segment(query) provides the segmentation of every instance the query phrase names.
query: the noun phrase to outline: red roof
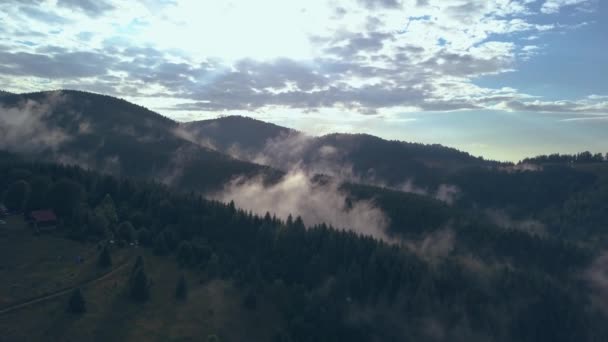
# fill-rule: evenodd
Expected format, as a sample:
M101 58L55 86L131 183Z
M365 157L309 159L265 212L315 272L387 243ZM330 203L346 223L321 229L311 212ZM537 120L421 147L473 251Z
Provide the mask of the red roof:
M52 210L38 210L30 212L30 215L35 221L40 222L50 222L58 220L55 214Z

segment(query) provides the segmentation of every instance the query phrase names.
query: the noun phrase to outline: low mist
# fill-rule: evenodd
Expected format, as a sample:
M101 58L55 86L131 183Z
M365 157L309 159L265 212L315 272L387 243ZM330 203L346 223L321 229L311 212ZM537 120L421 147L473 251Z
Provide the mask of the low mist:
M592 295L592 303L605 314L608 315L608 252L604 252L594 260L591 266L585 271L585 276L592 290L591 297Z
M225 186L224 190L214 195L215 199L227 202L233 200L240 207L262 215L269 212L283 218L291 214L295 216L301 216L307 226L324 223L329 224L339 229L346 229L387 241L390 240L385 231L388 225L388 219L383 211L374 206L372 202L367 201L347 202L347 195L339 190L336 181L321 185L313 183L304 171L291 171L280 181L272 185L265 187L261 179L235 180Z
M24 101L13 107L6 107L0 106L0 149L3 149L19 153L34 153L43 151L48 149L55 150L63 143L70 139L69 135L62 129L47 124L47 119L54 107L65 100L60 91L50 93L44 100L39 102L31 100Z
M405 240L401 242L402 245L421 258L430 261L446 257L452 252L455 246L456 236L452 229L445 228L425 235L422 239L416 240Z
M503 210L491 209L486 209L485 212L486 217L494 224L499 227L507 229L511 229L523 231L528 233L532 235L542 236L546 235L547 232L545 224L537 220L531 219L526 219L518 220L513 218L509 215Z
M327 175L335 178L341 182L350 182L375 186L405 192L428 196L452 205L460 193L460 189L454 185L446 184L440 184L435 191L418 186L413 179L409 179L399 184L389 184L376 176L374 168L362 175L355 172L346 152L332 145L319 145L315 138L299 132L291 132L269 140L260 151L253 151L243 148L237 144L233 145L224 152L235 158L273 167L282 170L292 170L296 169L312 177L317 174ZM205 147L220 150L211 140L199 137L185 130L181 129L175 132L181 137Z

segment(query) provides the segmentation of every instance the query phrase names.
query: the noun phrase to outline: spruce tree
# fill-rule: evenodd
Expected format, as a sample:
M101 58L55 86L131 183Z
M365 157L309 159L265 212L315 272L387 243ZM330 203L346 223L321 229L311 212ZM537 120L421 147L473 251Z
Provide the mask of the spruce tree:
M221 341L219 337L218 336L213 334L214 335L208 335L206 341L209 342L219 342Z
M149 284L147 276L143 267L139 267L141 268L136 269L132 277L132 281L130 283L130 295L132 299L139 302L143 302L148 300L150 295L149 288Z
M167 243L166 238L164 233L159 233L156 238L154 244L153 252L157 255L164 255L168 253L169 249Z
M99 256L98 262L98 266L102 268L112 267L112 262L111 257L108 246L106 245L105 245L102 250L102 251Z
M138 255L136 259L135 263L131 271L131 276L133 276L138 268L142 268L144 267L144 263L143 259L141 255Z
M249 291L245 296L243 299L242 305L246 308L250 310L255 310L257 307L257 298L255 294L251 291Z
M9 211L21 213L26 206L27 201L29 197L31 190L30 184L23 180L19 180L11 184L8 188L4 196L4 203Z
M180 300L184 300L186 299L188 294L188 290L186 280L184 275L182 274L179 279L176 286L175 295L176 299Z
M138 256L134 265L132 269L131 274L129 280L129 294L131 298L137 301L143 302L149 299L149 282L146 275L145 271L143 258L140 256Z
M109 194L106 194L104 198L101 203L100 203L96 209L100 211L105 217L109 222L109 223L113 225L117 223L118 221L117 211L113 200Z
M68 309L67 307L68 312L76 314L81 314L85 312L86 312L86 306L84 298L80 289L76 288L72 293L68 302Z
M293 218L291 214L289 214L286 222L287 227L290 227L291 228L293 224Z

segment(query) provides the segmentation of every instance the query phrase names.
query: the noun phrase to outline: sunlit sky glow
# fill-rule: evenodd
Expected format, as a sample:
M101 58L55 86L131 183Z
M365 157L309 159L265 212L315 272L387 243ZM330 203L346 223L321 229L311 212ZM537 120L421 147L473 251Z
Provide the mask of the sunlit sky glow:
M187 121L229 114L247 115L317 134L332 132L364 132L392 139L444 144L493 159L516 160L527 155L553 152L608 151L608 13L605 0L315 0L301 1L267 0L249 1L151 0L124 1L112 0L5 0L0 2L0 89L17 93L62 88L85 90L117 96L148 107L177 120Z

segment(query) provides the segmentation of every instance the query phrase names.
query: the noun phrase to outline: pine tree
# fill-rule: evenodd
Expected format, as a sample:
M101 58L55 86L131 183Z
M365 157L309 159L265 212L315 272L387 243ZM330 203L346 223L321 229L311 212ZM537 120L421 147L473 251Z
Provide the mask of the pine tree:
M99 210L105 217L109 222L111 224L116 224L118 220L118 218L116 208L113 200L109 194L106 194L104 198L100 204L98 206L96 210Z
M209 277L211 278L216 277L220 275L221 266L219 258L215 253L213 253L209 260L208 265L207 263L206 271Z
M130 294L131 298L139 302L143 302L148 300L150 295L149 288L149 284L147 276L143 267L141 267L136 269L132 277L130 284Z
M102 268L112 267L112 262L111 257L108 246L106 244L99 256L98 262L98 266Z
M176 299L180 300L184 300L186 299L188 294L188 290L186 280L184 275L182 274L179 279L176 286L175 295Z
M286 222L286 225L291 228L293 224L293 218L291 214L289 214Z
M294 223L293 224L293 228L299 230L303 230L305 229L305 225L302 218L299 216L298 215Z
M208 335L206 341L209 342L219 342L221 341L219 337L216 335Z
M4 196L4 203L9 210L15 212L22 212L26 206L27 201L29 197L31 190L29 183L23 180L19 180L11 184L6 192Z
M131 276L133 276L138 268L142 268L144 267L144 263L143 259L141 255L138 255L137 257L134 265L131 272Z
M131 271L130 277L128 283L129 289L129 294L131 298L137 301L146 301L149 297L149 283L145 271L144 264L144 260L140 254L136 259L136 260Z
M128 243L132 243L135 238L135 230L133 226L130 222L126 221L121 223L118 227L117 232L120 239Z
M193 251L192 245L187 241L182 241L179 246L178 249L176 257L178 262L180 266L187 265L192 261Z
M154 245L153 252L157 255L166 255L169 250L169 249L166 238L164 233L159 233L155 240Z
M242 305L246 308L250 310L255 310L257 307L257 296L251 291L247 293L243 299Z
M80 289L76 288L72 293L68 302L68 309L67 307L68 312L76 314L81 314L85 312L86 312L86 306L84 298Z

